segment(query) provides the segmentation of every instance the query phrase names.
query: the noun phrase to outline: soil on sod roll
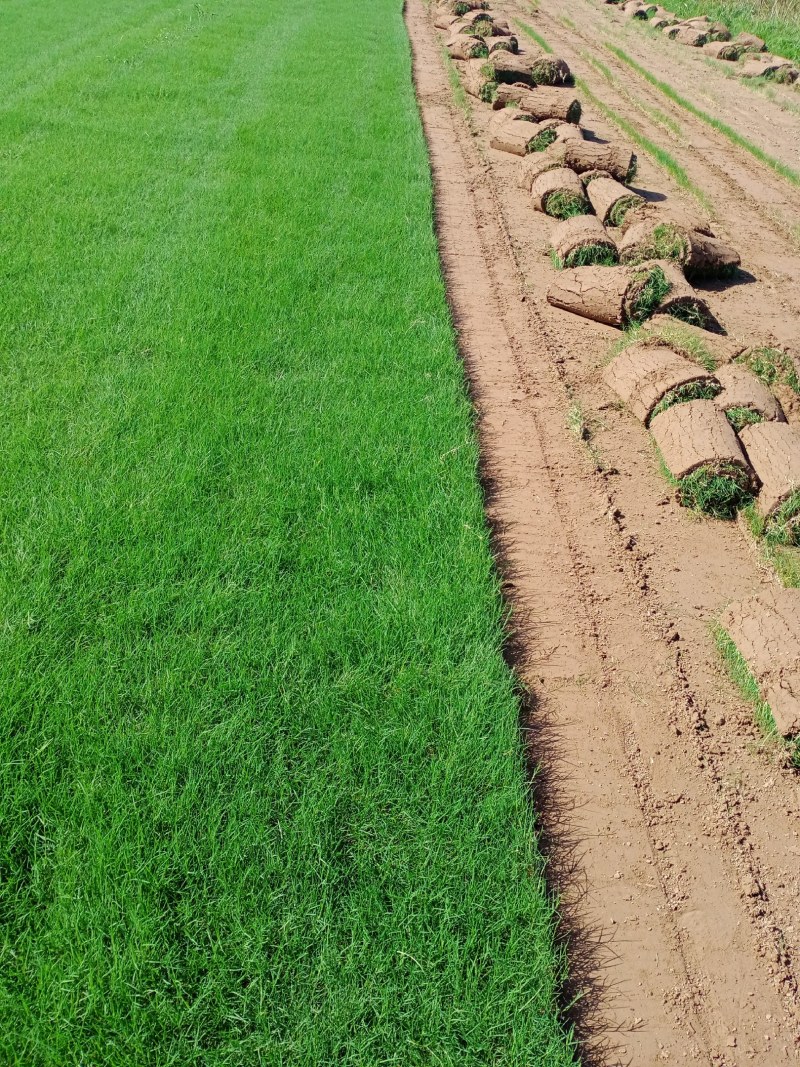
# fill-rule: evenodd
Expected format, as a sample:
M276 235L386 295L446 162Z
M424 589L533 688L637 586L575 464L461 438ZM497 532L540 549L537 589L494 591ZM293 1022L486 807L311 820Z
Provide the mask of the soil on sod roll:
M473 59L480 59L488 56L488 50L484 40L479 37L457 34L447 42L447 51L451 58L465 61Z
M588 193L592 206L604 225L619 227L628 212L645 203L642 198L616 180L600 178L592 182L588 189Z
M635 177L637 165L636 155L618 144L582 140L567 147L565 158L566 164L578 173L593 171L603 171L619 182L629 182Z
M651 418L650 429L662 456L667 470L678 486L678 499L682 505L728 520L752 499L752 475L736 434L725 416L710 399L697 399L682 403L677 403Z
M766 421L785 422L785 416L780 403L768 387L747 368L738 364L730 363L718 368L715 375L722 386L722 390L716 399L717 406L728 414L729 420L737 431L749 422ZM747 411L751 413L751 417L746 416Z
M581 183L573 171L563 167L547 170L536 178L531 185L531 195L535 208L555 218L563 219L588 213L590 207Z
M710 395L719 392L720 386L710 374L691 361L664 346L653 346L642 343L632 345L617 356L605 369L603 375L604 381L623 401L640 421L647 425L651 416L666 395L689 385L706 386Z
M800 733L800 590L778 588L773 586L746 600L729 606L720 618L720 625L736 647L756 681L771 712L777 732L785 738L796 738Z
M485 102L492 102L498 86L491 68L486 67L487 59L471 59L463 68L463 85L467 93Z
M531 121L523 114L506 109L505 111L496 113L490 124L490 148L520 156L543 151L555 141L557 134L553 123L538 123Z
M661 260L650 266L659 266L668 282L667 291L657 305L657 311L701 328L715 325L715 321L706 302L698 294L686 280L681 268L672 261Z
M541 54L532 61L530 66L531 78L534 85L555 87L571 85L572 80L571 71L567 63L562 59L553 55Z
M617 327L640 323L650 316L669 291L670 283L660 265L645 265L641 267L611 266L597 266L579 267L560 272L548 287L547 298L549 303L580 316Z
M701 30L686 26L679 25L669 27L663 32L675 43L689 47L700 48L708 42L708 33Z
M515 54L518 53L518 42L516 36L499 36L483 38L489 55L499 50L504 50Z
M516 84L498 86L493 104L495 110L513 103L539 121L552 118L571 123L579 123L581 115L581 103L570 89L550 86L538 86L534 88Z
M740 32L733 40L733 44L741 45L744 51L748 53L760 53L766 51L766 42L755 35L745 32Z
M758 514L769 521L791 497L796 496L800 485L800 432L785 422L764 421L758 424L747 426L742 429L740 437L750 462L762 485L756 505ZM795 516L783 516L784 524ZM790 541L797 539L793 535Z
M485 78L499 85L505 83L511 84L521 82L530 85L535 85L532 74L532 62L529 57L515 54L504 51L494 53L484 60L481 68L481 72Z
M673 221L659 221L656 215L650 215L647 219L636 223L627 228L619 243L621 262L636 263L651 259L673 260L681 264L687 277L696 278L727 277L740 266L740 256L736 251L719 239L687 228Z
M581 215L564 220L555 227L551 236L551 246L555 266L559 269L590 265L610 265L617 262L617 250L613 239L608 235L599 219L593 215Z

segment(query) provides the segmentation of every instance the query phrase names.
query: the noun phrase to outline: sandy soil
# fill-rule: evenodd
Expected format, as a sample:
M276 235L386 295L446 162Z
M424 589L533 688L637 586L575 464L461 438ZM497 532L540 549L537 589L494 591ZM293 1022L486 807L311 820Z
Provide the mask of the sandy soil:
M421 0L407 0L416 85L435 178L438 232L453 312L478 411L488 511L514 617L513 657L531 696L524 713L531 760L539 765L536 794L554 886L562 896L575 988L584 995L574 1015L588 1064L698 1063L726 1067L791 1063L800 1058L797 964L800 941L800 778L762 737L720 664L708 627L730 601L744 598L772 581L737 526L698 518L679 508L659 472L648 434L603 387L598 371L617 332L551 308L543 298L552 270L547 253L552 221L537 213L515 180L519 160L487 149L488 106L473 101L469 115L455 105L439 40ZM527 21L563 56L594 93L674 154L712 201L714 227L741 251L746 277L739 285L704 288L712 309L731 334L758 341L798 339L800 248L789 232L800 207L800 192L658 93L610 54L601 42L619 33L616 14L590 1L543 0L535 20L522 4L494 5ZM717 73L685 49L630 32L621 46L638 61L707 107L715 93L720 117L787 162L796 162L800 117L761 97ZM652 199L669 198L696 212L699 206L642 154L636 188ZM595 456L568 428L568 412L578 402L594 430ZM622 139L589 105L581 123L601 140ZM681 126L680 137L637 108L636 101L657 109ZM613 86L580 55L593 54L614 72Z

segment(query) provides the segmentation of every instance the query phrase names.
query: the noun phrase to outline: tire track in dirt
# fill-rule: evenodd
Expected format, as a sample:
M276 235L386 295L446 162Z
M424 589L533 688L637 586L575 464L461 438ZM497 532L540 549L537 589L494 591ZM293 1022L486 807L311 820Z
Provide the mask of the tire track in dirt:
M521 655L520 672L537 697L535 740L554 731L562 759L547 760L543 774L553 792L539 791L553 843L553 861L572 921L591 942L588 953L574 940L571 951L581 981L594 980L588 1011L595 1061L651 1063L684 1056L715 1064L734 1064L767 1054L778 1064L791 1056L790 1047L780 1050L780 1009L776 985L791 983L791 973L781 973L775 983L759 959L775 942L768 922L759 926L739 885L757 877L761 866L727 839L742 831L715 767L713 745L706 737L708 710L689 680L685 651L676 645L674 618L652 593L650 558L618 507L608 479L591 478L564 428L566 375L563 338L521 287L519 227L507 226L494 178L452 105L431 29L417 0L408 9L418 90L436 181L441 246L456 322L476 393L486 474L494 488L489 511L502 544ZM703 835L675 847L675 836L686 827L703 827ZM794 1024L789 995L784 1023Z

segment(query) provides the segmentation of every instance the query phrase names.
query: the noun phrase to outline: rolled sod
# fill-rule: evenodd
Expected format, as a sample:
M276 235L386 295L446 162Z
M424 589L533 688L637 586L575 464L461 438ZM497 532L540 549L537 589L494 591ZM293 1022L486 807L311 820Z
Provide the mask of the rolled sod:
M566 61L553 55L541 54L533 60L530 67L532 82L538 86L567 86L573 81L571 71Z
M732 35L728 27L723 22L715 22L711 24L708 33L708 37L709 43L722 42L731 42Z
M578 173L593 171L605 171L619 182L631 181L635 175L637 164L636 155L621 146L611 143L604 144L582 139L567 146L565 158L566 164Z
M780 83L793 83L799 78L800 72L792 61L778 56L773 56L769 58L757 56L744 61L739 71L740 77L745 78L765 77Z
M766 532L785 543L800 543L800 432L785 422L763 421L757 424L744 427L740 433L740 438L752 466L762 485L756 505L759 515L767 521Z
M555 142L542 152L529 155L519 166L517 171L518 185L530 194L534 182L538 177L548 171L564 167L564 143Z
M580 316L617 327L641 323L652 314L669 292L670 282L660 264L636 267L618 266L585 266L561 271L549 287L546 297L551 304Z
M652 415L671 393L674 402L696 398L696 393L690 396L685 393L681 395L678 391L689 386L702 386L704 395L711 397L721 390L718 380L695 363L664 346L653 346L645 342L628 347L606 367L603 376L605 382L624 402L638 419L647 425Z
M452 33L455 33L459 27L465 24L463 20L460 16L454 15L450 10L445 10L436 13L434 17L434 26L439 29L444 30L448 30Z
M498 50L504 50L514 54L518 53L518 40L514 35L504 36L488 37L484 39L487 50L489 55Z
M555 218L565 219L573 216L587 214L590 209L583 187L575 173L567 168L550 169L538 176L532 183L531 194L535 208Z
M531 121L523 115L507 108L504 112L496 112L490 125L490 148L523 157L529 153L542 151L555 141L557 135L554 123L538 123Z
M688 278L721 277L729 275L740 265L740 256L733 248L717 238L703 234L670 220L659 221L655 215L629 226L619 242L620 260L625 263L636 263L651 259L669 259L681 264Z
M498 51L489 56L482 64L482 75L498 85L505 84L522 83L533 86L532 63L530 57L515 54L504 51Z
M721 41L710 41L703 46L703 52L714 59L730 61L737 61L741 56L745 50L743 45L728 41Z
M654 310L699 327L705 328L716 323L707 304L685 279L682 269L672 262L660 259L648 266L660 268L668 283L667 291ZM642 264L639 269L649 264Z
M715 374L723 389L715 399L717 406L727 414L731 423L737 431L747 424L764 421L786 422L785 416L780 402L766 385L744 366L733 363L718 367Z
M614 179L599 178L589 184L588 193L594 211L605 225L619 226L630 210L644 204L643 198L639 196Z
M766 42L762 39L750 33L742 32L733 37L733 43L737 44L742 46L745 52L752 53L758 53L766 51Z
M465 60L485 58L488 54L488 50L484 40L480 37L457 34L448 41L446 46L449 56L454 59Z
M664 32L672 40L676 43L686 46L700 48L708 42L708 32L685 25L678 24L678 25L668 27Z
M492 69L486 67L486 58L482 59L473 59L468 62L463 69L463 84L467 93L485 102L492 102L497 88L497 83L494 79Z
M675 404L651 418L650 428L668 471L678 484L678 499L682 505L705 512L716 517L729 519L752 499L753 476L736 434L725 416L710 399L699 399Z
M498 86L493 106L498 109L513 103L538 120L555 119L572 123L579 123L581 115L581 105L573 91L567 88L546 86L528 87L518 84Z
M591 265L610 265L617 262L617 250L614 241L607 233L599 219L593 215L580 215L561 221L553 230L551 237L551 247L554 260L558 268L568 268Z
M800 734L800 590L770 586L751 598L728 606L720 620L720 625L735 646L757 683L772 714L777 732L785 738L794 738Z
M656 314L642 325L638 334L650 344L663 344L699 363L707 369L714 369L739 357L748 348L745 344L725 336L711 332L685 322L681 322L666 314Z

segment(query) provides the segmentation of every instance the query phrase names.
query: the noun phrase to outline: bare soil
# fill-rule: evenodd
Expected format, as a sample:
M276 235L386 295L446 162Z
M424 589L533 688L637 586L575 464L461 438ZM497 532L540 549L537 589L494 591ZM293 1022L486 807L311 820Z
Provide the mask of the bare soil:
M659 470L648 433L603 384L601 372L618 331L549 306L544 295L555 276L548 254L554 221L537 211L518 182L520 159L488 148L489 106L471 100L468 114L455 104L440 45L422 0L407 0L417 92L432 162L441 253L455 322L478 413L488 511L514 617L514 663L530 694L524 722L554 889L561 894L578 1006L573 1011L587 1064L699 1063L723 1067L783 1064L800 1059L800 1008L797 979L800 944L800 781L780 750L766 743L721 664L709 628L729 603L753 596L774 582L736 525L699 518L680 508ZM601 46L619 15L588 1L580 5L580 29L564 26L575 0L542 0L535 27L600 97L673 153L714 204L713 230L741 252L744 282L702 286L701 293L730 334L762 342L796 340L800 313L800 250L790 231L800 207L800 192L651 88ZM800 119L717 74L666 40L661 45L631 28L626 50L661 77L666 72L701 105L713 95L719 116L792 164L800 141ZM697 215L698 205L641 153L637 192ZM624 140L586 101L582 123L599 141ZM633 101L654 106L682 129L674 139ZM619 81L617 91L580 54L596 54ZM503 13L534 21L525 5L506 0ZM683 61L692 77L674 72Z

